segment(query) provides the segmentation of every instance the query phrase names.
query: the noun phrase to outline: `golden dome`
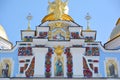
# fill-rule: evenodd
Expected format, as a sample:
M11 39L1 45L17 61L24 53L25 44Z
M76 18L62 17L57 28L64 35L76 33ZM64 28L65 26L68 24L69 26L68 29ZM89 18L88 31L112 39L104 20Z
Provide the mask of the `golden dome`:
M0 27L0 37L2 37L4 39L8 40L8 38L4 29L1 24Z
M116 25L120 24L120 18L119 18L116 24Z
M110 36L110 40L120 35L120 17L116 23L116 25L112 32Z
M42 23L46 22L47 21L54 21L55 20L54 15L52 12L51 14L49 14L42 19ZM69 15L65 14L62 15L62 20L69 21L74 21Z

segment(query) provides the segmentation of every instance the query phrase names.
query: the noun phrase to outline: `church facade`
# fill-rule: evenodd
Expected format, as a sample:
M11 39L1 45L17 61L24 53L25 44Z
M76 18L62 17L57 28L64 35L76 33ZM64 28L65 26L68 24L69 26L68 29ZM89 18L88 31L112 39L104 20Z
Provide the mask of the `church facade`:
M41 78L63 78L61 79L68 78L120 78L120 33L119 35L120 27L120 19L117 20L116 26L111 34L110 39L107 43L103 46L100 41L96 41L97 31L89 29L89 21L91 17L87 14L86 18L87 20L87 29L83 31L83 27L75 22L66 12L64 9L65 9L67 5L67 1L63 2L60 0L56 0L53 2L49 2L49 11L48 15L43 18L40 25L36 26L36 30L31 30L30 27L30 23L28 23L28 29L26 30L21 30L21 41L17 41L15 46L13 48L12 45L4 35L0 36L0 77L3 78L11 78L13 77L18 78L16 77L23 78L32 78L36 77ZM27 18L30 21L32 17L30 14ZM1 25L0 27L0 31L4 31ZM6 34L4 33L2 32L2 34Z

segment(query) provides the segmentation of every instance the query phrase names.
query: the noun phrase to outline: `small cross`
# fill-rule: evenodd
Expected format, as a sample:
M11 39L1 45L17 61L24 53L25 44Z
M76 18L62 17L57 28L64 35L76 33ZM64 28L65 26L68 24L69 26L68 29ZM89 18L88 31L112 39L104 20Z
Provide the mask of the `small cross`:
M28 21L32 20L32 16L30 12L27 17L26 17Z
M89 21L91 18L91 17L88 12L85 18L87 21L87 30L90 30L90 26Z
M89 14L88 12L85 18L88 22L91 18L91 16Z
M31 30L30 25L30 21L31 21L33 17L32 16L30 12L27 17L26 17L28 21L28 29L26 30Z

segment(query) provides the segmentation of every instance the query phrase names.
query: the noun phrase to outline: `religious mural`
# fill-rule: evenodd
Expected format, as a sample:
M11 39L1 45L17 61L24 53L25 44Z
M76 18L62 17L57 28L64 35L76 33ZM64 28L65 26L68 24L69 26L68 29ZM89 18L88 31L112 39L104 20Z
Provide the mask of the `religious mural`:
M11 75L12 63L10 59L3 59L0 64L0 77L10 77Z
M69 28L68 27L69 25L68 24L57 21L58 22L47 24L50 26L50 30L48 34L49 41L50 40L63 40L61 41L65 40L69 40L70 36Z
M105 64L106 66L106 71L107 77L118 77L118 64L116 60L114 59L108 59Z
M56 57L55 60L55 67L54 72L55 70L55 76L63 76L64 69L62 68L64 68L63 65L63 57Z
M62 46L55 46L57 47L53 47L55 48L54 53L55 51L56 55L54 59L54 75L57 76L63 76L64 74L64 66L63 68L64 64L64 59L62 54L64 51L63 52L64 47Z
M65 35L66 35L64 31L61 29L56 29L52 32L53 40L65 40Z

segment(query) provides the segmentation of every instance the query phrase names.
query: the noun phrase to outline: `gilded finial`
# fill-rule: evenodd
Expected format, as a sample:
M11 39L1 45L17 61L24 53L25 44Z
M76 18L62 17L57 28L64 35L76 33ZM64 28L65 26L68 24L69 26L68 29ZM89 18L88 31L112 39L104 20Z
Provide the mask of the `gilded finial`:
M91 18L91 17L88 12L85 18L87 21L87 30L90 30L90 26L89 21Z
M27 17L26 17L28 21L28 26L27 30L31 30L30 25L30 21L32 20L32 16L30 12Z

